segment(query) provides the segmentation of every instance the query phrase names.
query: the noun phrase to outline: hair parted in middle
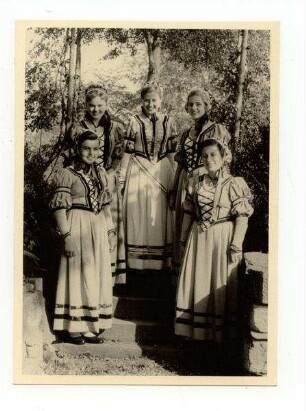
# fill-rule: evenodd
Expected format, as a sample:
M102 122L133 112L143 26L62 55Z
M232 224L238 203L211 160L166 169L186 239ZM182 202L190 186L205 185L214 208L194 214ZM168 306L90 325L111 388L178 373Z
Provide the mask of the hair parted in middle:
M194 96L197 96L201 98L204 104L206 109L205 110L206 113L210 113L209 112L211 108L210 97L208 92L200 88L194 87L196 88L191 89L187 97L187 102L186 100L185 109L187 113L188 111L188 103L190 98Z
M89 85L85 90L85 94L86 102L88 102L95 97L97 97L97 96L106 101L108 101L108 98L107 89L101 85L97 84L91 84L93 85Z

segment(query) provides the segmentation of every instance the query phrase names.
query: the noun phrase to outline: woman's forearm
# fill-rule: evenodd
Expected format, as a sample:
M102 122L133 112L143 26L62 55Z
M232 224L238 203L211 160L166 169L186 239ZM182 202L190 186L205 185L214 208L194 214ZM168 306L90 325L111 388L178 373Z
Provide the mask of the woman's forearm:
M124 170L126 170L128 166L131 156L131 154L129 153L124 153L120 163L120 168Z
M61 235L63 235L70 231L70 228L68 222L66 213L66 209L62 209L54 211L54 216L57 226L58 229Z
M231 247L237 250L238 251L242 251L242 247L246 233L248 226L248 217L244 216L240 216L236 217L234 230L233 237L231 244Z
M186 242L192 225L194 220L194 216L185 212L184 213L182 224L181 233L180 242L184 243Z

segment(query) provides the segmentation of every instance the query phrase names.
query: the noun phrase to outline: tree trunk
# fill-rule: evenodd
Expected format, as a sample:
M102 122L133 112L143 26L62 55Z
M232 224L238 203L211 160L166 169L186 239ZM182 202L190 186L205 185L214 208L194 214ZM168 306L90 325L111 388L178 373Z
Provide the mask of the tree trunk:
M67 113L66 122L66 126L67 128L71 125L73 117L73 107L75 88L75 83L76 61L76 52L77 48L76 41L76 30L75 28L71 28L70 45L70 58L69 62L68 87Z
M148 71L147 82L156 82L159 80L160 70L160 61L161 47L160 30L144 30L144 35L147 45L148 56L149 64Z
M78 109L78 105L80 93L81 85L81 47L82 33L81 29L77 29L76 44L76 57L75 78L75 86L74 97L73 110L72 117L73 121L76 113L77 113Z
M240 139L241 114L242 112L243 96L244 86L246 74L246 66L247 50L248 34L248 30L242 30L240 34L241 38L238 41L238 45L240 45L240 57L238 60L239 67L238 70L238 80L236 102L236 111L234 133L234 145L237 146Z

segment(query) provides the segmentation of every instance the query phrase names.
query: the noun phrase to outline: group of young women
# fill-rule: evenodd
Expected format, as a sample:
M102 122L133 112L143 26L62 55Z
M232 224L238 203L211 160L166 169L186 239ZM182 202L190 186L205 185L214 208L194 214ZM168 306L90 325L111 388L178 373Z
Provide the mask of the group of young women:
M237 269L242 257L242 245L247 227L248 217L254 212L251 205L252 195L245 181L229 173L231 154L229 147L230 136L226 128L209 120L210 101L208 93L200 89L194 89L189 93L185 107L194 122L179 138L173 118L161 113L161 88L156 84L147 84L141 91L141 111L131 118L126 131L109 117L107 92L99 85L89 86L86 91L86 114L82 120L70 128L65 141L65 166L57 172L54 182L54 194L50 204L63 245L59 271L54 321L54 330L67 332L67 341L78 344L103 342L101 332L112 325L112 288L114 284L125 284L127 271L130 276L137 270L141 272L179 270L175 325L175 333L193 339L219 341L236 336L237 304Z

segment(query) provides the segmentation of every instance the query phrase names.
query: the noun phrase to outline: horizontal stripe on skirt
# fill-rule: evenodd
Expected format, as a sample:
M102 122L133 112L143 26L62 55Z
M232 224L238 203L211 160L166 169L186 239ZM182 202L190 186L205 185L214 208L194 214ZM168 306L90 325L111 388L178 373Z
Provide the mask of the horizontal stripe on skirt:
M226 336L234 336L237 329L237 273L238 265L230 262L228 250L232 239L234 223L230 220L213 226L203 232L196 222L193 224L187 241L178 283L175 333L197 339L221 341Z
M143 158L137 157L131 159L130 163L128 168L124 202L124 217L126 230L127 254L127 263L129 268L139 270L161 270L171 266L173 234L173 218L172 213L168 206L167 197L167 192L171 189L174 172L170 160L166 158L154 164Z

